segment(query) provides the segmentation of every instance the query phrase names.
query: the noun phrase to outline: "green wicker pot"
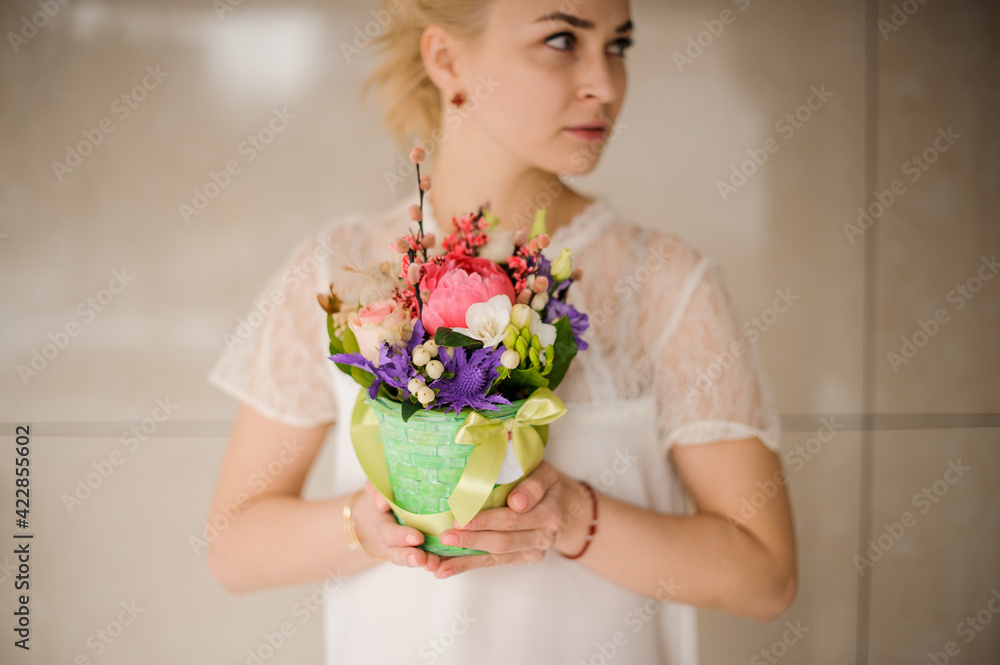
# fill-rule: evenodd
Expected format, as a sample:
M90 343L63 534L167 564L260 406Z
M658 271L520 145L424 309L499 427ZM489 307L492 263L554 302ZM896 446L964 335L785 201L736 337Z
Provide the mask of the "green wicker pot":
M403 423L400 403L380 397L370 403L377 418L391 486L396 504L403 509L416 514L433 514L450 510L448 499L458 483L474 446L454 443L454 437L466 418L467 410L458 414L419 410ZM480 550L443 545L437 537L425 534L424 550L443 556L459 556L486 553ZM499 407L498 411L482 411L485 416L507 420L513 417L526 400L521 399Z

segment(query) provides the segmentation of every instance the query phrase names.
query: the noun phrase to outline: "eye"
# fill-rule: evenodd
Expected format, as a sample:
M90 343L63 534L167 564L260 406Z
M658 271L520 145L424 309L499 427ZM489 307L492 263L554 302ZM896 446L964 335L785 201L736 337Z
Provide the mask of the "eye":
M613 54L625 58L625 51L633 46L634 42L631 37L626 37L617 40L611 44L611 48L614 49Z
M549 36L544 42L559 51L568 51L572 49L577 40L576 36L570 32L562 32ZM626 50L633 46L634 42L631 37L625 37L616 40L610 44L610 48L613 55L624 58ZM561 43L562 46L556 45Z
M570 50L576 41L576 38L574 34L570 32L562 32L550 36L544 41L557 50L564 51ZM553 40L563 40L566 42L566 46L562 48L555 46L549 42L553 42Z

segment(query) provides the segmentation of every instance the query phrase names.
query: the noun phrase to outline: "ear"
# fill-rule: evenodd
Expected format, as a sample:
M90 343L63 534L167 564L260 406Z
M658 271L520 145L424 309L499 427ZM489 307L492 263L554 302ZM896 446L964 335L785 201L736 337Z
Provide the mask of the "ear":
M452 94L448 91L458 91L462 89L460 70L457 59L460 49L460 45L457 39L438 26L432 25L425 29L420 39L421 53L425 68L431 81L445 94Z

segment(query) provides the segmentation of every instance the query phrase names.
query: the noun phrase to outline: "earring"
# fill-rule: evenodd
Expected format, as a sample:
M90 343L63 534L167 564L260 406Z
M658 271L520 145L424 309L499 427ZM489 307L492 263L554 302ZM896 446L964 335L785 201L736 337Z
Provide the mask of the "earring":
M454 97L451 99L451 103L455 105L456 107L460 108L465 100L461 93L456 93Z

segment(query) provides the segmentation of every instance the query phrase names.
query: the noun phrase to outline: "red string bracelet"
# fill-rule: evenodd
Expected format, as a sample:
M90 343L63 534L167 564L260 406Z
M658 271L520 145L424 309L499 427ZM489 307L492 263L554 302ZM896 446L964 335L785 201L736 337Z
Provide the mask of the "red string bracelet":
M580 484L586 489L590 497L592 505L592 517L584 544L581 550L577 553L573 555L562 554L562 556L568 559L578 559L587 551L596 532L598 523L598 504L596 494L592 486L587 481L579 480Z

